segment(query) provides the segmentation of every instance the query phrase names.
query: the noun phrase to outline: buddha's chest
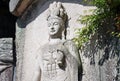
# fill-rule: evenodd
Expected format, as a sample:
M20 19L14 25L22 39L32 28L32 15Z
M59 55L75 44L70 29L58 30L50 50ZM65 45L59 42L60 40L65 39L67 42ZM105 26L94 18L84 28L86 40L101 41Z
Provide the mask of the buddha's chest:
M49 65L54 64L63 59L64 55L64 54L61 50L55 49L53 50L49 50L44 53L43 52L43 57L42 58L44 63L45 61L45 64Z
M63 74L64 72L64 70L60 67L63 67L65 64L65 56L63 48L64 48L64 47L60 45L56 45L54 46L50 46L46 47L45 51L44 51L42 56L43 66L43 73L46 77L53 78L57 77L59 74Z

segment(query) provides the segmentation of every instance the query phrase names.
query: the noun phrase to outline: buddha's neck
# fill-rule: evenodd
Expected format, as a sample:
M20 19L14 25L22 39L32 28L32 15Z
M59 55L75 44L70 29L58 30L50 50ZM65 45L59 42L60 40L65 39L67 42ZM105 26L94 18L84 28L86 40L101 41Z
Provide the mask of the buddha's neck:
M59 38L53 38L55 39L50 39L49 44L56 44L61 42L61 39Z

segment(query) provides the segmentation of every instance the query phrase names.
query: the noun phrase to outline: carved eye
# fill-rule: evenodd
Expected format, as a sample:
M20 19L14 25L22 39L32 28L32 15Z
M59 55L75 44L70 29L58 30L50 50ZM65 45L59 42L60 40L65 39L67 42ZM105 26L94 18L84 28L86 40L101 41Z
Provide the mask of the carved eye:
M59 25L56 21L54 24L55 25Z

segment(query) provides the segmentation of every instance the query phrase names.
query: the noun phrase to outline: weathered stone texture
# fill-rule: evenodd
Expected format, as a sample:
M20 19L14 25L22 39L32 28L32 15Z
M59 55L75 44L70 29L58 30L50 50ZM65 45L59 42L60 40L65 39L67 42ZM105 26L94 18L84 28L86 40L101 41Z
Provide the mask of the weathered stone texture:
M1 70L0 75L0 81L12 81L13 75L13 39L11 38L1 38L0 41L0 72Z
M11 68L8 68L3 72L0 74L0 81L13 81L13 67L9 67Z
M84 50L86 51L82 50L83 52L81 54L83 69L83 74L82 78L83 77L82 81L115 81L117 73L117 69L116 68L118 60L118 57L116 56L113 58L111 58L110 54L107 53L107 55L105 55L106 53L105 48L101 48L101 49L95 45L99 44L94 41L99 39L97 38L99 37L95 38L94 40L90 40L92 41L88 44L86 44L85 49L87 50ZM108 52L111 53L113 52Z
M17 30L16 35L16 52L17 56L16 54L17 59L16 66L16 71L15 71L16 73L15 77L15 81L21 81L22 77L22 73L23 69L22 71L23 63L23 59L24 47L24 43L25 33L25 29L24 28L20 28L17 23L16 26L16 32ZM19 23L20 23L20 22L19 21Z

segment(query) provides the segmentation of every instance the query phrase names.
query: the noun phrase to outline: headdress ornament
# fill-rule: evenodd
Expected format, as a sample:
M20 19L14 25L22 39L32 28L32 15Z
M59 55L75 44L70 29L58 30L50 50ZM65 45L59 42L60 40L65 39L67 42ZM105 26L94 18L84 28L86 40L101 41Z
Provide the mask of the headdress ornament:
M53 4L50 4L49 8L48 17L47 15L47 20L52 19L50 18L54 18L61 19L65 22L67 18L67 15L63 6L61 2L53 2Z

